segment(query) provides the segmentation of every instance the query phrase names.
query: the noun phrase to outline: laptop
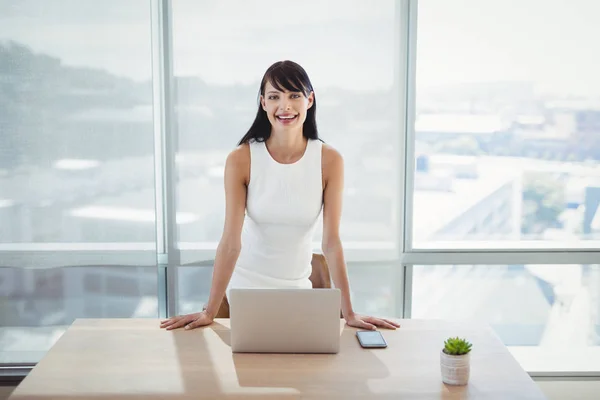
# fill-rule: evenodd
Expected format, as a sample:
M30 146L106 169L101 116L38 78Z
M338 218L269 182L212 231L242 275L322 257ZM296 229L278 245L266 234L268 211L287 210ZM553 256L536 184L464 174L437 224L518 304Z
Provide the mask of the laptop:
M339 289L238 289L232 288L229 294L231 338L232 352L271 353L338 353L340 345L340 317L341 295Z

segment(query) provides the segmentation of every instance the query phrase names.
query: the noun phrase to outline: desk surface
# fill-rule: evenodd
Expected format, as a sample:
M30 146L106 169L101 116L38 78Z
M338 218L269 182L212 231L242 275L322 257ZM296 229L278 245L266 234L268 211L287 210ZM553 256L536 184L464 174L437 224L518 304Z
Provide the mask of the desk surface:
M218 320L211 326L190 331L181 330L169 331L159 329L159 319L79 319L73 324L15 390L9 399L125 399L130 400L219 398L290 399L362 398L369 399L544 399L543 394L527 373L523 370L490 328L453 322L426 320L401 320L402 328L395 331L381 330L388 343L388 349L361 349L355 337L356 329L341 325L341 353L334 355L282 354L232 354L229 342L229 320ZM441 382L439 352L445 338L451 336L464 336L473 343L470 383L464 387L447 386Z

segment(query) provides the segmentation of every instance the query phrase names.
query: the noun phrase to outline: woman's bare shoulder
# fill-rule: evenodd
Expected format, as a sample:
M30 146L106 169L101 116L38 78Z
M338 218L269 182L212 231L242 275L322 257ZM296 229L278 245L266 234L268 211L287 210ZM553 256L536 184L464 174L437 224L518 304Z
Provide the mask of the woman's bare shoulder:
M336 168L343 164L343 158L340 152L330 145L323 142L322 149L322 163L323 167L331 167Z
M249 144L245 143L238 146L234 149L228 154L227 161L230 161L235 164L239 163L243 163L250 160L250 148Z
M247 182L249 178L250 160L250 146L246 143L237 147L228 154L226 162L226 168L233 172L238 176L244 177Z

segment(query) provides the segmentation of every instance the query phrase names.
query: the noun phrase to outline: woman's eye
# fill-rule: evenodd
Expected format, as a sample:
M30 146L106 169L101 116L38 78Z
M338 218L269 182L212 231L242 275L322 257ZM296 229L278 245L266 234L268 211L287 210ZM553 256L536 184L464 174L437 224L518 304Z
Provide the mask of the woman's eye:
M273 100L277 99L277 96L269 96L268 98L269 100Z
M293 97L295 99L300 97L300 95L296 94L292 95L292 99Z

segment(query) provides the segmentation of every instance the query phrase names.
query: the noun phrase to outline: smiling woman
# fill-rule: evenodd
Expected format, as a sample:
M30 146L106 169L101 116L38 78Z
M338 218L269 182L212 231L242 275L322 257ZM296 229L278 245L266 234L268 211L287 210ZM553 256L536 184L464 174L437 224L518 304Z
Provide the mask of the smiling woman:
M161 327L168 329L201 327L212 323L225 297L229 299L231 289L244 288L289 289L312 289L311 275L312 243L319 218L323 214L322 249L335 286L341 293L341 311L348 325L369 330L378 327L394 329L400 325L392 321L356 314L352 307L348 275L339 232L343 186L343 160L338 152L318 139L315 115L316 105L314 90L306 72L301 66L291 61L280 61L269 67L263 77L260 87L260 103L254 123L235 149L227 157L225 172L226 212L223 233L217 249L208 306L201 312L173 317L161 322Z
M223 188L223 175L217 176L212 173L216 167L224 172L227 156L249 130L259 113L267 129L259 130L255 149L270 133L270 124L292 132L299 126L302 118L296 102L306 102L313 91L313 105L307 110L300 141L287 153L266 139L258 157L269 167L262 170L294 170L311 159L315 143L306 137L322 139L323 157L331 146L342 154L346 181L343 196L343 222L339 225L349 272L354 310L360 313L399 316L402 308L402 293L392 288L400 284L401 269L394 268L400 235L400 188L403 157L397 156L402 148L400 118L402 114L400 86L404 83L400 73L400 16L403 2L392 0L378 0L376 6L357 0L303 0L300 10L285 2L269 0L259 2L198 0L173 1L173 72L178 84L175 98L176 118L177 156L194 161L194 169L178 162L176 170L182 178L176 183L177 212L190 212L200 218L192 223L177 226L176 245L180 249L181 260L178 269L177 315L197 312L207 303L217 245L221 238L226 217L226 194ZM287 102L291 110L267 113L259 102L262 79L267 67L279 60L294 60L309 74L311 86L304 85L289 74L265 83L264 102ZM317 222L311 250L318 253L322 243L322 213ZM279 119L271 123L268 117L289 116L285 114L299 114L289 125ZM315 117L314 131L319 135L312 135L308 125L314 111ZM312 183L299 186L312 191ZM295 19L280 18L292 12Z

